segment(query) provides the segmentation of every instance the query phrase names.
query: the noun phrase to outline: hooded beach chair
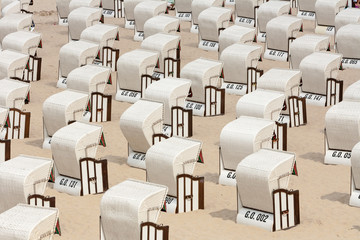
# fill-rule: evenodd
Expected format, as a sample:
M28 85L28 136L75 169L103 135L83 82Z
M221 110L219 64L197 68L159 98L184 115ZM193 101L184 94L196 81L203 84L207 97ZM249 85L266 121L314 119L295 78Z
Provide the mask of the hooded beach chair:
M317 0L315 4L315 9L316 15L315 13L316 22L315 33L320 34L326 34L335 37L336 33L335 28L335 18L338 13L343 10L344 10L347 5L347 0Z
M70 5L71 0L56 0L56 6L58 14L58 24L62 26L68 26L68 16L70 12L69 7L69 3Z
M240 95L244 95L253 91L256 89L257 79L263 74L263 70L258 69L257 66L262 53L262 47L258 45L249 45L238 43L231 45L223 50L219 58L224 64L224 81L222 87L225 88L226 92L232 94Z
M336 39L335 43L337 52L341 53L343 55L342 68L353 68L360 69L360 50L358 47L360 43L360 23L352 23L354 24L349 24L342 27L339 30L336 34Z
M122 0L102 0L102 4L103 12L104 17L119 18L123 18L124 14L124 1Z
M21 4L20 0L2 0L0 4L1 4L0 11L0 17L3 17L7 15L16 13L20 13L21 8Z
M220 169L219 178L219 184L234 186L236 185L236 179L235 171L238 164L247 156L257 151L262 148L271 148L273 132L275 127L275 122L271 120L246 116L242 116L237 119L232 121L223 127L220 135L219 158Z
M153 75L154 78L175 77L180 77L180 49L181 51L180 42L180 36L176 35L162 33L158 33L143 40L140 48L159 52L159 66L155 67Z
M199 23L198 18L201 12L208 8L213 7L222 7L224 1L222 0L192 0L191 3L191 20L192 24L191 27L190 32L198 34L198 25ZM229 15L228 20L230 19L230 16Z
M341 101L343 96L343 80L337 80L338 73L341 62L342 55L340 54L324 52L315 52L305 57L304 57L300 64L299 68L302 73L302 83L301 88L302 92L299 96L304 96L309 104L324 106L334 105Z
M236 43L240 43L244 44L253 42L255 38L255 29L253 29L241 26L234 25L227 28L220 32L219 39L219 60L223 50L232 45Z
M188 97L186 101L186 109L193 109L193 114L200 116L210 116L223 115L225 112L225 89L221 89L221 83L220 78L222 74L223 67L223 63L219 61L201 58L199 58L185 65L181 70L180 76L181 78L190 79L192 82L190 91Z
M158 15L147 20L144 25L144 39L158 33L170 33L174 34L176 32L180 32L180 20L172 16L162 15Z
M54 176L55 180L53 186L55 190L77 196L82 196L90 194L96 194L105 192L108 188L107 160L105 159L95 160L98 144L106 146L103 134L102 126L79 122L75 122L56 131L51 140L51 150L55 165L54 170Z
M144 91L154 80L158 80L158 78L153 78L153 75L155 67L160 67L160 62L159 58L160 54L158 51L154 51L142 49L137 49L126 53L120 56L117 62L117 89L115 99L118 101L122 101L129 102L133 103L140 99Z
M360 9L356 8L347 8L344 10L339 12L335 17L335 26L336 32L338 32L340 28L348 24L355 23L360 23Z
M13 78L22 81L24 76L24 71L26 67L29 60L29 55L25 54L12 50L2 50L4 51L0 51L0 79L7 78Z
M295 154L291 153L266 149L262 149L249 155L242 160L238 165L236 171L237 197L237 212L236 223L260 227L266 230L271 231L284 230L295 226L300 223L300 215L299 194L299 190L289 190L288 186L291 174L297 174L295 158Z
M167 193L167 188L166 186L149 183L131 179L128 179L110 188L104 195L101 200L100 207L100 240L130 239L151 240L164 240L169 238L169 226L158 225L157 221Z
M124 10L125 24L125 28L128 29L134 29L135 25L135 12L134 12L136 5L144 1L150 1L148 0L124 0ZM151 0L153 1L155 0Z
M53 237L59 214L58 208L52 208L32 206L23 204L19 204L14 207L0 214L0 239L11 239L24 240L43 239L47 239L51 240Z
M226 29L229 24L229 21L231 17L231 10L227 8L217 7L211 7L204 10L199 14L198 19L198 37L199 35L198 47L207 50L218 51L219 45L219 36L222 30Z
M192 131L193 122L192 119L192 110L185 109L185 100L188 95L191 84L191 81L187 79L175 78L165 78L151 84L145 91L143 99L150 100L162 102L164 106L164 126L163 131L166 135L171 136L191 137L193 132Z
M308 20L315 20L315 4L317 0L298 0L297 5L298 3L298 10L297 17Z
M32 14L24 14L18 13L16 14L10 14L0 19L0 42L1 44L3 40L8 34L22 30L29 31L30 31L32 24Z
M351 206L360 207L360 197L359 199L360 193L360 142L353 147L351 154L351 184L349 205Z
M255 28L257 25L257 12L259 8L259 6L265 1L261 0L235 0L235 12L236 16L235 20L235 24L241 26L249 28Z
M10 159L11 153L11 141L12 140L4 138L6 137L6 126L9 126L10 122L9 115L9 108L1 106L0 107L0 163L1 163Z
M163 124L164 103L146 100L141 99L125 110L120 119L120 128L128 143L128 157L127 162L129 166L146 169L145 156L147 151L155 142L160 141L168 136L162 134Z
M204 177L193 176L194 168L199 156L202 144L201 142L194 140L175 137L170 138L162 141L150 147L146 154L146 177L148 182L164 185L168 187L168 195L163 209L167 212L172 213L181 213L204 209Z
M15 206L19 203L27 204L29 195L44 195L47 183L48 182L53 165L53 161L49 159L32 156L20 155L5 162L0 163L0 183L2 187L0 189L0 195L2 199L0 203L0 213L1 213Z

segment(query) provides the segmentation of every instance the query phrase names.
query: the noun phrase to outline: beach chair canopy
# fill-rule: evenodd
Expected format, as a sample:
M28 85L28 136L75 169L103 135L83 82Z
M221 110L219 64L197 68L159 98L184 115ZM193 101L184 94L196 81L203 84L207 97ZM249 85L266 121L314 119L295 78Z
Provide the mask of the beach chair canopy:
M144 74L148 74L152 75L153 70L156 65L159 58L159 52L141 49L137 49L126 53L120 56L117 62L117 76L119 87L122 89L137 91L141 92L141 76Z
M21 109L23 105L28 93L30 89L30 84L28 83L23 82L15 80L7 79L3 79L1 80L0 81L0 106L4 106L10 108L16 108Z
M220 60L224 63L224 81L227 82L247 84L248 72L249 67L256 67L259 59L262 53L262 47L258 45L248 45L244 44L236 43L224 49L220 56Z
M161 133L162 128L163 112L163 104L159 102L156 102L144 100L139 100L127 109L122 115L120 119L120 127L123 134L127 140L129 145L132 150L138 152L142 153L146 153L147 151L153 143L153 134L157 133Z
M166 186L149 183L136 180L128 179L114 186L107 190L101 200L100 207L102 228L107 239L140 239L140 224L143 222L151 222L156 223L158 217L167 193L167 188Z
M14 207L0 214L0 239L26 240L41 239L45 236L49 236L48 239L52 239L55 229L56 224L58 219L59 213L57 208L53 208L32 206L25 204L19 204Z
M71 0L69 4L69 9L70 13L74 10L78 8L83 7L99 8L101 0Z
M238 165L236 171L237 192L243 206L249 208L267 212L273 213L273 190L280 189L287 189L295 160L295 154L287 152L279 151L268 149L262 149L257 152L251 154L244 158Z
M134 10L137 5L138 4L144 1L155 1L153 0L124 0L124 11L126 19L130 21L135 20L134 11Z
M309 55L314 52L325 51L328 49L330 42L330 37L325 35L307 34L306 34L294 40L290 45L290 61L293 69L299 69L300 62L301 62L303 58Z
M65 90L55 94L46 99L43 104L43 114L44 126L49 136L53 136L58 130L67 125L71 121L81 120L89 100L88 92L80 92L72 90Z
M191 86L192 92L192 97L187 98L190 100L205 103L205 86L219 86L219 77L222 71L223 63L219 61L211 60L209 59L199 58L185 65L181 70L180 74L181 78L190 79L192 82Z
M11 33L22 30L29 30L30 27L32 23L32 14L27 14L17 13L15 14L9 14L0 19L0 43L2 42L5 36Z
M72 0L56 0L56 7L60 18L67 18L70 12L69 5Z
M0 16L4 16L2 17L9 15L9 14L20 13L21 7L21 1L19 0L2 0L0 4L2 5L0 9L1 14L0 15Z
M180 41L180 36L176 35L162 33L158 33L154 35L152 35L143 40L141 44L141 48L144 49L151 50L159 52L159 67L154 69L156 70L154 71L160 71L158 72L164 73L165 69L164 68L164 59L170 57L176 59L176 51L179 47Z
M234 25L229 27L222 31L221 32L219 36L219 56L223 51L223 50L235 43L244 43L242 44L253 42L253 41L255 37L255 29L245 27L236 25Z
M5 51L0 51L0 79L9 77L19 77L21 80L23 76L23 72L25 68L29 58L29 55L23 54L22 53L11 50L3 50Z
M344 94L344 100L352 101L356 101L360 102L360 80L357 81L349 86L345 91Z
M83 65L91 64L94 60L98 53L99 45L88 41L81 40L79 41L73 41L66 44L60 48L59 58L60 60L60 68L62 77L67 77L70 72L76 68L80 67Z
M335 26L335 17L339 12L345 8L347 1L348 0L317 0L315 4L316 20L318 25L329 26Z
M172 113L172 108L177 106L185 108L185 99L188 95L191 84L191 80L179 78L165 78L151 84L146 90L144 95L144 99L146 99L161 102L164 104L164 124L171 125L172 117L171 119Z
M235 170L239 162L240 162L247 156L255 152L264 147L270 147L270 142L275 124L274 121L265 119L250 117L246 116L242 116L237 119L232 121L226 125L222 130L220 136L220 144L222 157L225 169Z
M75 122L60 129L52 136L51 145L51 149L54 161L58 171L60 175L68 176L73 178L80 179L80 168L79 161L83 158L96 158L96 152L102 133L102 126L79 122Z
M261 0L235 0L235 8L236 16L237 16L255 19L254 18L256 17L254 15L255 11L255 7L257 7L264 2Z
M175 137L171 137L160 142L150 147L146 154L146 167L147 181L154 183L166 185L168 188L168 194L177 198L177 176L181 174L187 174L192 175L194 170L197 159L200 152L202 143L201 142L189 139Z
M353 147L351 154L351 171L356 189L360 189L360 142Z
M41 40L41 35L42 34L34 32L26 31L21 30L23 31L14 32L9 34L3 39L2 46L3 49L13 50L24 54L28 54L34 56L39 45Z
M198 15L199 33L202 40L205 40L217 42L219 41L219 28L225 28L228 26L230 17L231 17L231 10L227 8L219 7L211 7L204 10Z
M302 90L305 92L309 92L318 93L326 96L327 89L326 88L328 78L336 78L338 74L339 68L341 63L342 55L340 54L324 52L314 52L304 58L301 62L299 67L302 74Z
M104 46L113 47L116 38L119 31L119 27L115 25L103 24L98 23L92 26L86 28L81 32L80 39L85 40L99 44L101 50Z
M344 10L339 12L335 17L335 27L337 32L341 27L342 27L348 24L353 23L359 23L360 21L360 9L356 8L347 8Z
M260 6L257 12L257 16L259 31L262 32L266 32L266 27L268 22L272 19L281 15L284 15L289 13L290 9L290 2L288 1L269 1L260 5Z
M336 38L336 44L338 52L342 54L344 58L349 58L360 59L360 48L357 47L360 45L360 23L356 23L358 24L349 24L342 27L337 31Z
M100 21L102 14L102 9L100 8L85 7L81 7L79 8L74 9L76 10L71 11L68 17L68 21L70 38L73 40L79 40L81 35L82 31L86 29L86 28L98 23Z
M223 1L221 0L193 0L191 4L192 19L192 23L194 24L198 24L198 18L201 12L208 8L213 7L221 7L223 3Z
M115 11L115 6L113 5L115 5L113 0L102 0L102 5L103 9L111 10Z
M346 151L350 151L360 140L360 102L350 101L343 101L331 107L327 112L325 116L325 122L328 145L330 149L336 149Z
M285 99L285 94L276 91L259 89L255 91L245 95L239 99L236 105L236 114L237 118L241 116L248 116L262 118L277 121Z
M111 73L111 68L97 65L90 64L92 65L86 65L75 69L70 72L67 79L67 88L70 89L84 92L88 93L97 92L104 93L105 87Z
M174 33L179 29L180 25L180 21L178 18L171 16L162 15L158 15L151 18L146 21L144 25L144 37L145 39L157 33Z
M286 98L290 96L299 94L299 86L302 73L298 70L292 70L286 69L272 68L261 76L258 80L257 87L259 89L265 89L277 91L284 93Z
M151 0L153 1L144 1L137 4L134 10L135 24L136 30L139 31L144 31L144 25L147 20L155 16L159 15L163 13L164 14L166 10L167 6L167 2L165 1L155 1Z
M298 4L299 8L298 8L300 11L315 12L315 6L316 0L298 0Z
M47 182L49 178L53 165L53 161L49 159L32 156L20 155L5 162L0 163L0 186L1 184L0 193L0 213L1 213L15 206L19 203L27 203L27 199L29 195L38 194L43 195L45 191Z
M289 46L289 37L296 37L296 33L301 29L302 23L302 19L298 18L294 16L287 15L283 15L274 18L270 20L267 24L266 29L266 36L267 46L269 49L273 49L288 52Z

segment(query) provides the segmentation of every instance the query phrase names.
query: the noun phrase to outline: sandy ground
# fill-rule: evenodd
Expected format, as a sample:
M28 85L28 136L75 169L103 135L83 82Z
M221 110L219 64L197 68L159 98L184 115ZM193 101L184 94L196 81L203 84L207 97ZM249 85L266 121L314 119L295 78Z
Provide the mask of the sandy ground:
M350 186L350 168L343 166L331 166L323 164L324 146L323 134L324 118L327 108L308 106L308 125L288 130L288 150L296 153L299 177L291 176L290 188L300 189L301 224L289 230L271 233L259 228L236 224L236 188L217 184L219 164L218 155L219 138L221 130L226 124L235 119L235 105L240 96L226 95L226 112L225 116L209 117L194 117L194 138L203 141L203 154L206 164L196 166L196 175L205 176L205 210L176 215L161 213L158 223L170 226L170 240L210 239L310 239L360 239L360 209L348 206ZM30 138L23 140L12 140L12 157L22 154L30 154L51 158L51 151L42 149L42 103L49 96L62 90L56 88L59 53L59 48L67 42L67 28L58 26L55 0L34 0L34 6L29 10L34 11L34 19L37 31L43 34L43 48L38 53L43 59L42 80L31 83L31 102L23 108L31 112L31 125ZM82 197L74 196L47 189L46 195L56 196L56 205L60 209L61 237L56 234L55 239L79 239L94 240L99 239L99 208L102 194ZM109 159L108 167L110 187L130 178L145 180L145 171L129 167L126 163L127 153L127 142L119 127L120 116L131 104L118 102L113 99L112 121L103 123L107 148L99 147L97 157ZM181 60L182 66L199 57L217 59L217 52L207 52L197 48L198 36L189 32L190 22L181 22L181 39L182 43ZM140 43L133 41L133 30L124 29L124 19L106 19L105 23L114 23L120 25L120 41L115 43L121 54L140 47ZM358 79L359 71L347 70L340 72L339 76L345 83L344 89ZM273 67L288 67L287 63L264 60L258 66L266 71ZM305 21L305 33L314 31L313 23ZM106 92L115 96L115 84L108 86Z

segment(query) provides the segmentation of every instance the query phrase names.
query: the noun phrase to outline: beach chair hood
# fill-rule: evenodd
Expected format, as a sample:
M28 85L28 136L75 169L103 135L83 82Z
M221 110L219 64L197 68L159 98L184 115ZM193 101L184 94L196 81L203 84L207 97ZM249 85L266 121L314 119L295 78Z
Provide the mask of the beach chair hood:
M6 79L2 79L1 81L0 79L0 106L4 106L10 108L16 108L21 109L23 105L28 93L30 89L30 84L23 82L15 80Z
M337 31L336 38L336 44L338 52L342 54L344 58L350 58L359 59L360 57L360 48L356 47L360 45L360 23L356 23L358 24L349 24L342 27Z
M7 49L17 51L24 54L28 54L34 56L39 45L41 40L41 35L42 34L28 31L19 31L17 32L11 33L9 34L3 39L2 46L3 49Z
M171 16L162 15L158 15L151 18L146 21L144 25L144 36L145 40L148 37L153 35L157 33L171 33L176 32L179 28L180 24L180 20L175 17Z
M219 29L221 28L225 28L228 26L230 17L231 17L231 10L227 8L219 7L211 7L204 10L198 15L199 33L201 37L202 40L206 40L215 42L219 42Z
M223 50L235 43L246 43L253 42L255 35L255 29L240 26L234 25L229 27L222 31L221 32L219 36L219 55L222 54Z

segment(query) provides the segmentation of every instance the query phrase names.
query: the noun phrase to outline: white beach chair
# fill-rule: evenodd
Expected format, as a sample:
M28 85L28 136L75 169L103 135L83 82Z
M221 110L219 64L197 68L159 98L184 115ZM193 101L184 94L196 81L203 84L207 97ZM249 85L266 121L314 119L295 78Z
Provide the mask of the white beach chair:
M220 169L219 178L219 184L234 186L236 185L236 176L235 171L238 164L247 156L257 151L262 148L271 148L273 132L275 127L275 122L271 120L251 117L243 116L228 123L222 130L220 135L219 158L219 171Z
M158 33L171 33L180 32L180 20L172 16L163 15L159 15L151 18L146 21L144 25L144 39Z
M108 190L101 199L100 208L100 240L123 239L157 240L164 239L168 239L169 235L169 228L170 227L156 224L167 193L167 188L166 186L149 183L131 179L128 179L116 185Z
M163 119L164 107L163 103L146 100L139 100L131 106L121 115L120 122L120 127L123 134L128 142L128 157L127 162L130 166L144 169L146 168L145 155L147 151L157 140L158 137L161 142L162 137L168 137L162 133L163 125Z
M351 101L360 102L360 80L357 81L349 86L344 93L344 100Z
M69 7L69 3L70 5L71 0L56 0L56 6L58 14L58 24L62 26L68 26L68 16L70 12Z
M1 106L0 107L0 163L1 163L10 159L11 153L11 140L9 139L5 139L6 135L6 127L10 125L9 112L9 108Z
M188 97L186 101L186 109L192 109L194 115L203 116L210 116L223 115L225 111L225 89L221 89L221 78L223 67L223 62L203 58L199 58L185 65L181 70L180 74L181 78L190 79L192 82L190 92Z
M336 33L335 28L335 18L338 13L343 10L344 10L347 5L347 0L317 0L315 5L316 19L316 24L315 33L320 34L324 34L328 35L333 36L335 37Z
M0 19L0 42L1 44L6 35L15 32L22 30L29 31L31 30L32 22L32 14L23 14L20 13L16 14L10 14Z
M2 0L1 3L0 13L0 17L3 17L7 15L16 13L20 13L21 8L21 4L19 0L8 0L6 1Z
M236 16L235 20L235 24L241 26L249 28L255 28L257 24L257 12L259 8L259 6L265 1L261 0L235 0L235 12Z
M342 101L343 95L343 80L337 80L338 73L341 62L342 55L340 54L323 52L315 52L305 57L304 57L300 64L299 68L302 73L302 78L301 91L300 95L306 98L307 103L315 105L326 106L334 105Z
M7 78L13 78L22 81L24 76L24 71L29 60L29 55L20 53L20 52L15 51L11 50L3 50L5 51L0 51L0 79Z
M191 137L193 132L192 131L193 124L192 115L192 110L185 109L185 100L188 95L191 85L191 81L187 79L175 78L165 78L151 84L145 91L144 95L144 99L149 100L155 101L162 102L164 106L164 118L163 120L164 124L163 133L168 136L172 136Z
M162 33L158 33L143 40L140 48L159 52L159 66L155 67L153 75L153 78L158 78L160 79L166 77L180 77L180 49L181 51L180 42L181 36Z
M44 195L47 183L48 182L53 165L53 161L49 159L32 156L20 155L5 162L0 163L0 185L2 186L0 189L0 195L2 198L0 205L0 213L1 213L15 206L19 203L27 204L29 195Z
M356 8L347 8L344 10L339 12L335 17L335 26L336 32L338 32L340 28L348 24L355 23L360 23L360 9Z
M198 141L182 138L172 137L162 141L150 147L146 154L146 177L148 182L164 185L168 187L168 195L165 202L164 211L172 213L181 213L204 209L204 177L193 176L193 172L201 149L202 143Z
M231 45L223 50L219 58L224 64L224 81L222 86L226 91L227 93L239 95L244 95L253 91L256 89L257 79L261 77L264 71L257 68L258 61L261 57L262 51L262 47L258 45L248 45L237 43L232 45Z
M298 0L298 10L297 17L308 20L315 20L315 6L316 0Z
M219 60L221 54L223 50L232 45L236 43L243 43L241 44L250 43L257 39L256 38L255 29L234 25L227 28L220 32L219 39Z
M134 10L137 5L138 4L144 1L150 1L148 0L124 0L124 10L125 24L125 28L128 29L134 29L135 23L135 15ZM151 0L153 1L155 0Z
M106 146L103 134L102 126L79 122L75 122L60 129L53 134L51 142L51 150L56 168L54 169L55 181L53 188L58 191L67 193L71 195L80 196L91 194L96 194L105 192L108 188L107 160L105 159L96 160L95 158L98 144Z
M183 21L187 21L191 22L192 16L192 0L176 0L175 3L176 17L181 20Z
M336 43L336 50L343 55L342 66L343 69L350 68L360 69L360 50L358 47L360 43L360 23L355 24L349 24L342 27L339 30L336 34L335 45Z
M101 4L101 0L71 0L69 4L69 11L70 13L74 10L81 7L99 8Z
M144 91L153 80L158 80L153 78L154 69L160 67L159 52L142 49L137 49L126 53L120 56L117 62L117 89L115 99L118 101L123 101L133 103L140 99Z
M360 193L360 142L353 147L351 154L351 184L349 205L351 206L360 207L360 197L359 199Z
M269 231L274 231L288 229L300 223L300 215L299 194L299 190L288 190L288 186L291 174L296 171L295 154L291 153L266 149L262 149L257 152L247 156L238 165L236 171L237 195L237 213L236 222L242 224L260 227Z
M199 35L198 43L198 47L205 50L218 51L219 45L219 36L222 30L226 29L229 24L229 21L231 17L231 10L227 8L217 7L211 7L202 11L198 16L198 37Z
M213 7L222 7L224 2L223 0L192 0L191 3L191 20L192 24L191 27L190 32L197 34L198 34L198 18L201 12L208 8ZM227 18L230 19L230 18L231 17Z

